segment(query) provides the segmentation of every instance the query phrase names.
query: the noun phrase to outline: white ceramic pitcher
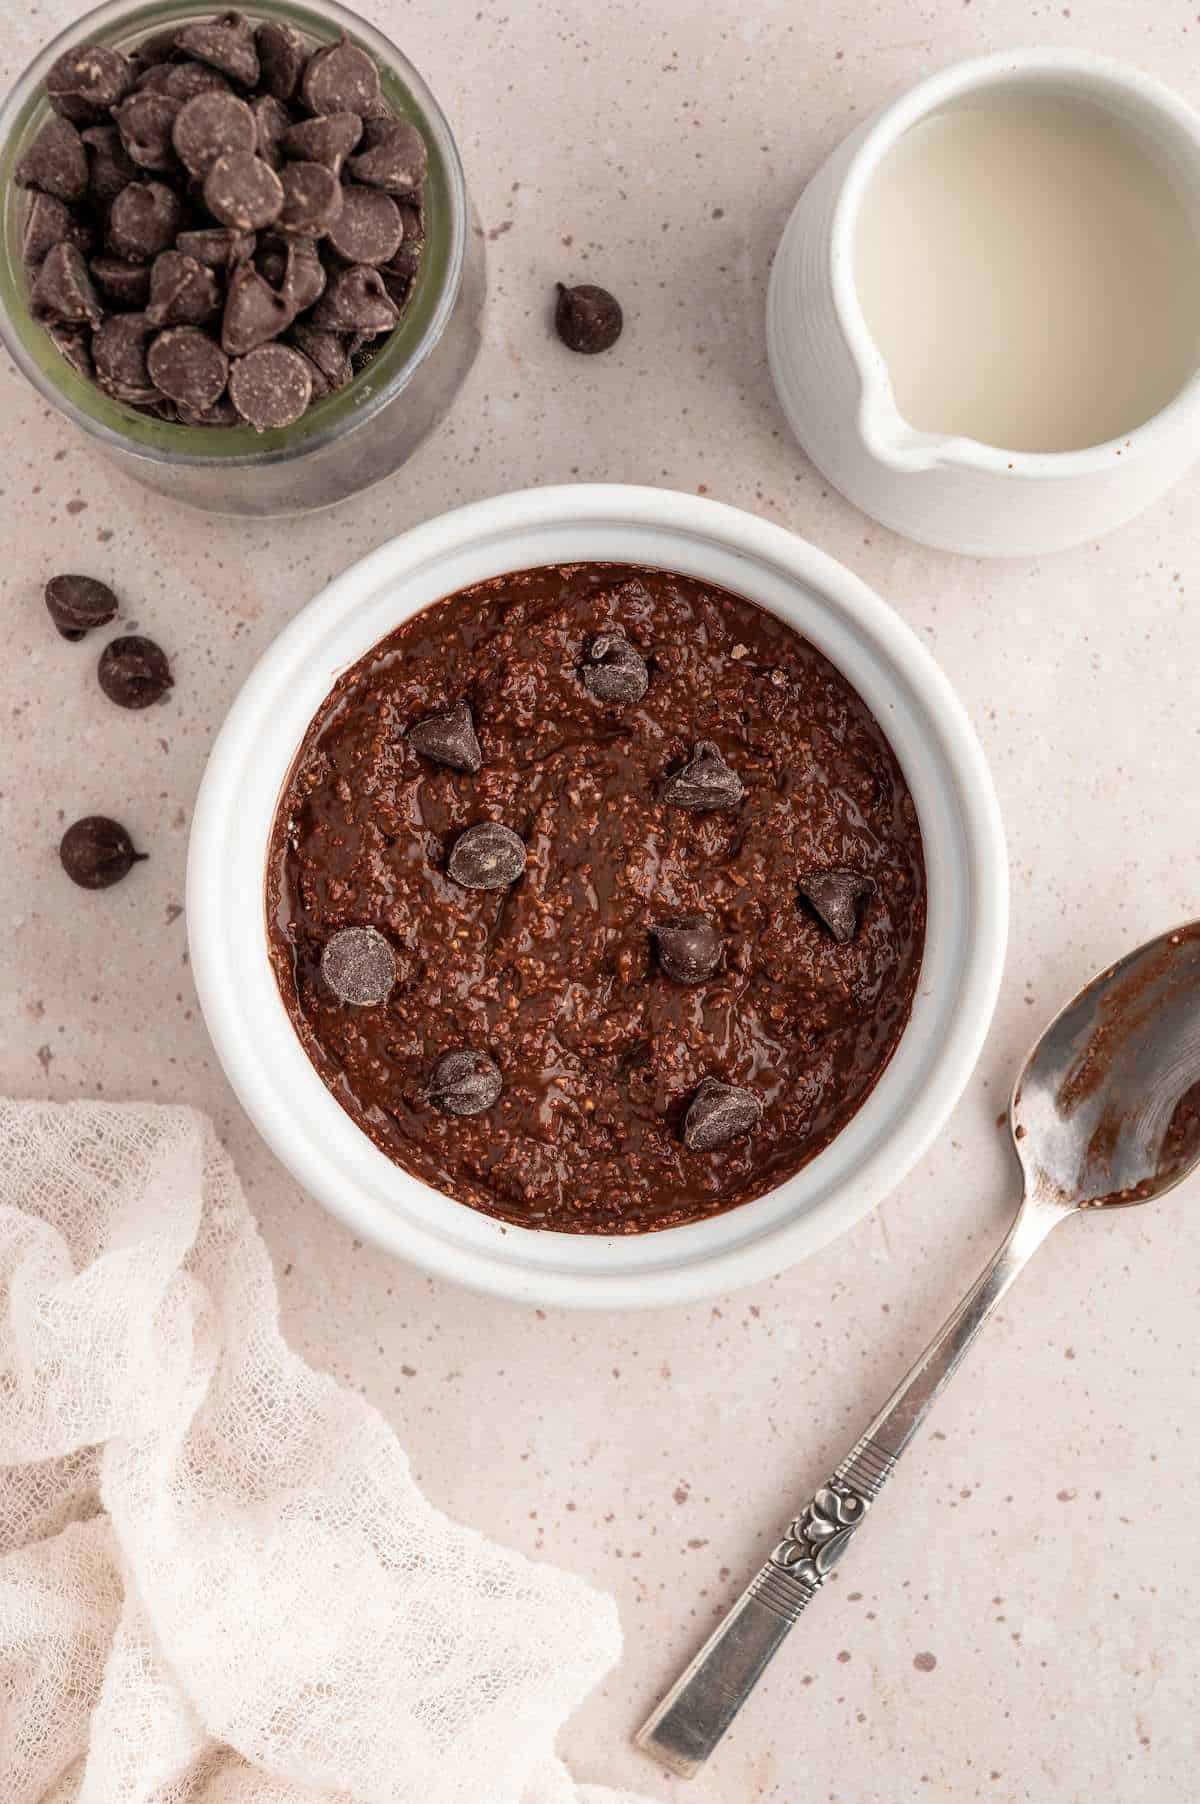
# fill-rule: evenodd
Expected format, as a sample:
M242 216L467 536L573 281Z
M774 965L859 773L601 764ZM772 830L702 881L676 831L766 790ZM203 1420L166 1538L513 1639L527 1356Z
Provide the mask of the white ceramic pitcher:
M970 95L1010 88L1101 105L1152 150L1200 218L1200 116L1158 81L1110 60L1073 52L1032 50L999 53L955 65L923 82L864 124L833 153L803 193L785 229L773 268L768 295L767 338L772 377L789 424L814 463L837 489L875 519L918 542L975 555L1014 556L1057 550L1094 538L1135 515L1164 492L1200 455L1200 372L1194 373L1167 406L1126 437L1088 449L1061 453L1017 453L972 440L915 431L898 412L885 364L870 335L854 287L854 238L861 202L872 175L897 141L919 121Z

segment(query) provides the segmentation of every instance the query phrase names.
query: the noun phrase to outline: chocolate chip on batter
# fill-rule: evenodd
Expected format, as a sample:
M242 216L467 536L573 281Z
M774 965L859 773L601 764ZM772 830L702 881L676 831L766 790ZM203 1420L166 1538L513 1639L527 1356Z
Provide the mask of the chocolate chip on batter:
M102 202L114 199L137 175L137 168L126 150L116 127L110 124L98 124L82 131L81 138L86 147L89 164L89 192L92 199Z
M608 703L627 703L639 701L645 696L649 683L649 672L645 659L622 634L609 631L596 637L588 648L580 674L584 685L596 699Z
M368 266L355 266L338 272L331 278L326 291L311 313L312 324L323 330L373 336L389 331L398 323L400 314L388 294L379 270Z
M188 24L179 29L176 36L176 49L216 68L240 86L250 89L259 81L260 67L254 31L248 20L235 12L229 12L213 20Z
M705 1077L698 1087L684 1117L683 1138L688 1149L695 1152L708 1152L722 1148L756 1128L762 1116L762 1104L754 1093L744 1087L727 1084L711 1077Z
M116 616L118 605L113 591L99 580L76 574L61 574L47 581L44 593L45 603L53 624L64 639L74 642L81 640L88 631L107 624Z
M76 127L64 118L53 116L46 121L32 143L17 163L13 178L19 186L38 190L67 203L81 200L88 188L89 172L86 149Z
M117 254L130 261L150 261L158 254L171 246L180 222L181 210L179 199L170 187L156 181L130 184L112 203L108 232L110 246Z
M744 796L744 786L739 776L724 760L717 746L712 741L701 741L696 744L690 761L667 778L662 791L662 798L667 804L697 812L705 812L736 806Z
M363 121L361 147L347 164L348 171L356 181L396 196L412 196L419 193L427 171L428 155L424 139L418 129L410 121L391 117L378 117Z
M148 303L145 310L147 320L155 327L183 324L199 324L213 316L220 304L220 288L211 268L174 250L160 253L150 271Z
M282 172L283 204L278 223L280 232L309 237L321 237L340 211L343 203L342 187L336 176L321 164L308 162L288 162Z
M90 816L77 821L64 833L60 845L60 859L67 876L79 886L89 890L105 889L122 880L136 862L145 860L147 855L136 851L128 833L118 822L104 816Z
M140 169L166 172L174 166L173 126L182 104L178 99L156 92L137 92L112 111L112 115L127 154Z
M147 358L150 375L159 389L172 400L195 411L204 411L213 406L224 391L229 373L228 360L216 342L198 327L181 326L167 329L159 334L150 347Z
M62 323L89 323L96 327L103 318L103 310L81 252L70 244L62 243L53 247L43 261L31 292L31 308L36 318Z
M174 121L172 135L175 151L191 175L203 180L218 159L230 153L253 154L258 146L258 130L255 115L248 104L228 91L200 93L184 105Z
M89 267L94 284L103 296L121 309L141 309L149 298L151 274L150 266L139 263L133 263L117 257L101 255L92 259Z
M286 129L282 139L282 148L287 156L296 160L320 164L338 175L346 158L359 142L363 132L363 120L355 113L333 113L300 121Z
M860 905L876 888L874 881L863 873L847 868L808 872L797 881L800 893L838 944L846 944L854 938L858 930Z
M433 1069L424 1097L443 1111L459 1116L472 1116L482 1113L494 1105L503 1087L502 1075L495 1061L488 1054L464 1050L447 1053L439 1059Z
M723 949L723 937L712 918L702 913L689 915L674 917L654 925L651 931L656 942L659 962L665 973L675 981L689 985L703 982L713 973L720 961Z
M464 700L445 712L434 715L413 725L407 735L409 742L417 752L435 762L474 775L482 768L482 753L474 728L470 705Z
M67 50L55 60L45 78L47 96L54 111L77 124L97 122L131 91L136 73L128 58L118 50L104 45L84 45Z
M343 36L339 43L319 50L309 59L300 83L301 98L309 111L315 114L350 113L365 117L377 111L381 100L378 69L370 56Z
M111 315L93 335L92 350L99 386L116 400L135 406L147 406L161 398L148 368L147 345L153 329L143 313L130 312Z
M396 981L396 958L390 943L373 927L351 926L334 933L323 948L320 965L321 975L325 983L339 1001L357 1007L376 1006L386 1001Z
M241 356L275 338L289 326L294 316L294 309L287 299L268 284L251 263L243 263L236 268L230 278L221 332L221 348L230 356Z
M256 247L256 234L238 232L226 227L209 227L180 232L176 241L176 247L182 254L215 268L231 267L252 257Z
M336 390L345 386L353 376L352 365L343 339L335 333L299 322L292 330L291 336L296 346L315 366L330 389Z
M399 248L403 233L402 221L395 201L381 190L349 184L343 191L343 204L336 218L331 221L327 229L328 242L339 257L352 264L377 266L388 261Z
M141 710L161 700L174 685L167 656L154 641L139 635L125 635L111 641L102 651L97 673L101 689L110 700L123 708Z
M307 54L300 34L290 25L281 21L266 21L257 26L256 44L260 67L260 82L265 93L284 103L292 102L305 64Z
M285 207L285 192L279 177L260 157L249 151L225 152L212 164L204 181L204 203L210 213L224 224L239 231L257 230L276 222Z
M522 876L526 863L526 848L519 836L509 828L487 820L469 828L459 836L451 850L447 865L447 873L451 879L466 888L490 890L508 887Z
M312 397L312 381L307 360L292 347L278 344L265 344L235 361L229 377L229 396L241 417L258 430L281 429L292 424L304 414Z
M277 173L281 172L284 162L283 140L290 126L290 115L286 107L271 95L260 95L252 102L251 109L255 124L257 153Z
M623 328L623 317L619 302L606 290L590 283L570 288L559 282L555 312L555 324L558 335L564 344L573 351L585 354L595 354L606 350L617 342Z

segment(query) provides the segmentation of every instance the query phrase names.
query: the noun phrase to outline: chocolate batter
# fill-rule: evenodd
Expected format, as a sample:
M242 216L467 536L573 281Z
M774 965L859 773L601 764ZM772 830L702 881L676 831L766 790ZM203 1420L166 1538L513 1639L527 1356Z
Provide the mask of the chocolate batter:
M630 566L579 564L500 576L439 602L398 628L340 680L309 728L280 803L270 854L267 895L273 965L288 1012L313 1063L344 1109L395 1162L455 1198L510 1222L571 1232L635 1233L700 1219L764 1193L820 1152L859 1108L889 1060L909 1016L925 936L925 871L914 803L881 727L833 665L781 621L741 598L689 578ZM375 929L395 955L364 934L324 947L347 927ZM509 832L462 836L485 821Z

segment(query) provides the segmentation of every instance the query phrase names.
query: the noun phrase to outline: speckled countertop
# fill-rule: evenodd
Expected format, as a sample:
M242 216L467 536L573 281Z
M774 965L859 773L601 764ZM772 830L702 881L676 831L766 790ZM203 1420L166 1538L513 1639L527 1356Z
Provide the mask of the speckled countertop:
M1197 909L1200 476L1105 542L1045 561L991 565L925 552L877 528L828 491L788 439L766 375L761 314L770 251L799 188L832 145L874 104L962 55L1029 42L1085 47L1134 61L1200 102L1200 25L1194 0L929 1L915 8L835 0L585 5L579 0L363 0L429 78L456 127L489 243L491 302L485 351L450 421L397 478L332 514L272 526L207 520L142 492L108 470L5 364L0 370L6 655L0 673L4 758L0 781L0 1086L19 1095L181 1098L208 1107L234 1152L278 1269L287 1332L307 1357L370 1397L395 1425L434 1501L509 1543L573 1568L617 1593L628 1635L624 1662L572 1723L565 1747L579 1774L724 1804L884 1804L926 1799L1145 1804L1195 1795L1197 1644L1195 1365L1200 1184L1152 1210L1077 1221L1048 1243L893 1483L875 1523L796 1634L708 1773L686 1793L629 1748L627 1736L801 1497L824 1477L999 1238L1016 1190L997 1116L1025 1044L1067 994L1109 958ZM651 1316L575 1318L482 1301L437 1284L357 1243L295 1188L243 1118L211 1056L188 973L181 906L188 819L209 743L241 680L280 627L330 576L398 530L452 505L512 487L580 476L696 489L761 512L812 539L874 584L929 642L978 723L1011 838L1013 913L1009 967L989 1046L941 1144L872 1217L805 1267L715 1304ZM168 704L138 717L112 709L94 684L95 646L67 646L48 628L40 586L64 567L103 576L172 655L178 684ZM55 857L63 824L92 810L122 816L152 860L104 897L72 890ZM547 334L546 311L555 279L607 281L626 304L627 334L606 358L574 359ZM82 7L44 0L5 21L3 79Z

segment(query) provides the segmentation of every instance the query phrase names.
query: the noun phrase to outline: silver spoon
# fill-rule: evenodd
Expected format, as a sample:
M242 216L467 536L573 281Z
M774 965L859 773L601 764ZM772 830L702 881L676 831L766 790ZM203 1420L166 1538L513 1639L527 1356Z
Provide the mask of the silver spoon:
M795 1518L784 1538L635 1738L639 1746L679 1776L693 1776L712 1753L784 1639L848 1544L942 1389L1012 1282L1052 1229L1076 1211L1154 1201L1200 1163L1200 927L1198 920L1153 940L1098 976L1057 1016L1029 1054L1013 1091L1009 1120L1024 1178L1024 1198L1005 1240L976 1283L829 1480Z

